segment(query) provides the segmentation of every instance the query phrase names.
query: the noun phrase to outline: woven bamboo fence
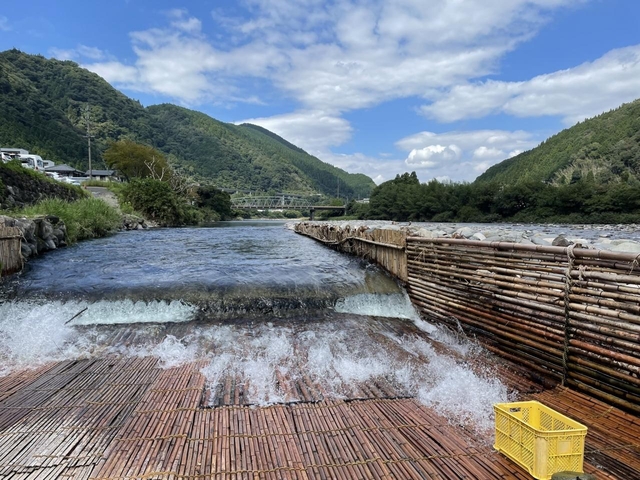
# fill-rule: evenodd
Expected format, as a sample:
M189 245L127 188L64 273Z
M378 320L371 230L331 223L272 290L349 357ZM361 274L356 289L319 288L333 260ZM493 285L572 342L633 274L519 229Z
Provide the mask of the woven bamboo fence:
M543 375L552 377L573 388L640 414L640 269L637 255L576 248L551 247L495 242L481 242L459 239L426 239L409 236L407 244L409 294L425 315L437 318L445 324L459 326L480 338L488 349Z
M401 231L370 230L365 227L346 229L324 224L300 224L298 231L343 251L369 258L406 282L408 293L423 315L474 336L489 350L527 368L534 377L560 383L635 413L640 412L640 255L578 248L515 244L507 242L482 242L463 239L408 237Z
M407 281L407 258L405 254L406 240L406 232L400 230L382 229L370 229L366 227L348 227L342 228L332 225L303 222L296 225L296 232L313 238L338 250L365 258L379 265L403 281Z
M19 229L12 227L0 226L0 276L14 273L21 270L23 266L23 262L21 254L21 234Z

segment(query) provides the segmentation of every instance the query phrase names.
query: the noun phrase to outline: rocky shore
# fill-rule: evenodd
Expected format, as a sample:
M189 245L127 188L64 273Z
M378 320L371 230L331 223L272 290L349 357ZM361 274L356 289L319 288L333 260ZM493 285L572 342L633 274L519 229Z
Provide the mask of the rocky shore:
M66 224L58 217L53 215L34 218L16 218L0 215L0 226L11 227L17 228L22 236L21 247L21 253L24 260L34 257L55 249L66 246L68 241ZM144 218L133 215L126 214L122 216L122 225L121 230L141 230L151 227Z
M406 231L408 235L429 238L461 238L479 241L494 242L508 242L549 246L570 246L619 252L640 253L640 225L552 225L480 224L410 223L401 223L381 221L359 221L309 222L307 223L326 224L342 229L353 228L382 229Z

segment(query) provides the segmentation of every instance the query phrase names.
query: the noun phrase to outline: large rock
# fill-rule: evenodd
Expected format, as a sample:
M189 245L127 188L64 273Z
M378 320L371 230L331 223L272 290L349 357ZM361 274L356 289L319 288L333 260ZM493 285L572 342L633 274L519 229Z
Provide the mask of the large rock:
M616 252L640 253L640 243L632 241L621 242L623 243L613 244L610 245L610 250Z
M124 214L122 218L122 226L123 230L138 230L143 229L148 227L144 218L129 214Z
M416 231L416 235L425 238L430 239L437 238L437 235L433 232L424 228L421 228Z
M552 244L543 238L536 236L534 236L529 239L533 244L543 246L549 246Z
M552 242L552 246L567 247L571 244L570 243L566 238L564 235L560 235L555 238L554 238Z
M471 238L474 234L474 230L469 227L463 227L455 231L455 234L459 235L460 237L467 238Z

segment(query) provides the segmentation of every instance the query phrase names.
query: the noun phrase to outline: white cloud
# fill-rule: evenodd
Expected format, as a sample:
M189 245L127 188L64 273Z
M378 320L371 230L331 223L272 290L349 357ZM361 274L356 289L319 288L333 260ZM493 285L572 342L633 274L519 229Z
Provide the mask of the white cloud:
M189 17L187 9L173 9L166 12L167 17L171 20L171 26L176 29L189 34L196 35L200 34L202 28L202 24L200 20L194 17Z
M235 123L250 123L259 125L277 134L321 160L351 173L362 173L370 177L378 184L394 178L396 174L406 171L406 166L402 160L391 158L391 154L380 154L381 159L359 153L344 154L331 152L330 147L340 146L349 140L352 134L352 128L348 122L342 118L323 111L298 111L293 113L263 118L256 118L243 120Z
M103 51L98 48L94 47L90 47L85 45L80 45L76 48L80 56L92 60L100 60L104 59L106 55Z
M51 57L63 61L76 59L78 56L78 52L74 49L60 49L55 47L49 49L49 53Z
M423 111L438 119L481 115L496 111L497 106L514 99L514 86L505 81L472 85L468 83L496 71L501 57L535 34L555 9L574 6L587 0L400 0L246 0L235 6L246 9L241 17L228 16L223 9L211 12L216 31L208 31L201 21L182 8L166 12L166 26L130 33L135 60L128 64L107 60L86 66L117 86L161 95L189 105L244 99L257 103L263 103L253 79L272 87L297 104L292 113L245 120L263 126L322 159L383 181L411 167L430 175L466 180L476 171L534 145L533 135L523 132L490 131L435 133L425 132L402 139L396 145L407 154L401 159L384 161L358 153L342 155L330 151L351 139L352 127L341 115L351 110L371 107L394 99L416 97L437 100ZM463 90L488 86L482 96Z
M76 48L70 49L50 48L49 52L52 57L61 60L74 60L82 58L90 60L103 60L111 57L107 53L96 47L92 47L80 44Z
M395 143L399 149L409 152L405 161L406 168L415 169L422 181L435 177L445 176L456 181L469 181L492 165L523 151L532 148L538 143L536 138L530 133L523 131L483 130L476 131L448 132L444 133L422 132L402 139Z
M318 152L317 157L323 161L342 169L351 173L361 173L371 177L376 184L392 179L398 174L406 171L406 167L403 161L399 159L381 159L360 153L346 154L336 154L327 150Z
M11 31L12 29L9 20L6 16L0 16L0 31L7 32Z
M412 168L432 168L440 164L456 161L460 158L462 151L457 145L453 144L448 146L436 145L430 145L421 149L413 149L409 154L405 161L406 165Z
M474 150L473 155L474 158L483 159L503 159L507 156L503 150L496 148L489 148L485 146L481 146Z
M128 88L135 89L138 82L138 70L133 67L129 67L117 62L105 62L103 63L90 65L90 70L106 79L110 79L110 81L118 84L127 86Z
M422 107L423 113L440 121L455 121L467 118L477 118L496 113L504 113L521 117L528 117L548 115L561 116L566 124L570 125L618 106L623 103L636 99L640 90L640 44L611 51L594 61L585 63L576 67L538 76L528 81L518 82L489 81L481 83L455 86L445 95L430 105Z
M328 147L339 146L350 139L352 132L349 122L337 116L321 111L299 111L291 113L263 118L256 118L243 120L236 123L252 123L263 127L277 134L310 153L314 155L325 152Z
M532 34L544 21L545 13L564 5L575 5L575 0L433 0L427 4L422 0L342 0L329 3L323 0L245 0L250 17L229 17L219 11L212 12L219 27L212 38L203 34L201 21L182 9L168 10L169 27L134 32L131 36L137 60L132 66L139 70L138 88L170 96L182 102L200 102L231 93L239 93L239 79L249 76L265 79L299 101L304 109L342 111L376 105L390 99L433 94L439 89L493 72L498 59Z
M263 49L254 43L239 47L231 53L216 48L200 33L201 25L198 19L186 17L186 13L180 9L167 13L172 19L171 28L159 28L130 33L137 58L135 65L120 64L119 68L112 62L86 65L87 68L101 75L108 81L121 87L165 95L188 104L200 103L208 101L238 100L239 92L232 79L247 76L261 76L270 68L283 60L276 50L267 48ZM253 94L245 96L252 98L251 103L260 103L259 99ZM122 72L127 72L126 81L122 81ZM136 75L131 75L131 69L136 70ZM129 82L131 78L136 78L134 83Z

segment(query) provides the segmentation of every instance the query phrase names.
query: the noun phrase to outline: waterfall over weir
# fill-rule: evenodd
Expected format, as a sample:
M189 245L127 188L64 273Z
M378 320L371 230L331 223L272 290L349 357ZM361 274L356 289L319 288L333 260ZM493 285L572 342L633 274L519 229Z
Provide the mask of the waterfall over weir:
M5 282L0 310L0 375L57 361L109 357L157 357L166 368L199 361L208 384L202 405L247 404L257 405L330 399L414 397L457 421L485 430L491 427L491 404L509 399L506 387L494 378L492 370L469 366L480 353L479 348L421 320L402 288L377 268L324 247L269 221L259 224L236 224L215 228L158 230L126 233L60 250L32 261L26 272Z

